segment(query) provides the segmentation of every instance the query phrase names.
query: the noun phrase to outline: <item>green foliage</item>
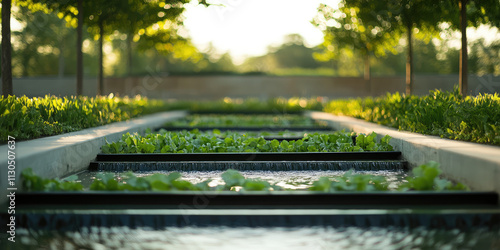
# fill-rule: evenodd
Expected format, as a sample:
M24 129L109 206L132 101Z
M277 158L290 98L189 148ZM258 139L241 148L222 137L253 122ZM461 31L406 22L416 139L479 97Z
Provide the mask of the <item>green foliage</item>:
M96 178L90 186L89 190L94 191L279 191L284 189L280 187L259 179L252 179L246 178L237 171L231 169L224 172L221 176L225 184L214 186L209 186L210 179L196 184L181 179L181 174L177 172L167 174L155 174L143 177L137 177L131 172L127 173L123 180L117 180L114 173L99 173ZM374 191L388 191L388 183L385 177L366 174L353 174L352 170L347 172L342 176L331 179L327 177L321 177L317 182L316 180L308 190L322 192L353 191L361 191L365 192ZM406 183L401 184L397 189L401 191L429 191L433 190L437 191L450 190L469 190L466 186L460 183L454 184L448 180L439 178L441 171L438 164L434 162L430 162L414 169L413 176L408 177ZM31 169L26 169L21 174L22 178L23 188L27 191L83 191L82 185L76 181L76 176L72 176L63 181L56 179L48 179L42 178L34 174Z
M321 73L317 70L321 68L324 73L331 75L332 71L327 69L331 66L327 63L316 61L313 57L313 53L319 49L307 47L304 43L304 38L298 34L290 34L285 36L283 45L275 47L269 47L266 55L258 56L247 58L243 64L238 67L245 72L264 72L268 74L285 75L299 75Z
M222 112L272 112L280 114L291 112L296 112L306 110L321 110L323 107L323 100L321 97L308 99L295 97L293 98L272 98L265 101L260 100L257 98L249 98L245 99L239 98L231 98L227 97L218 101L209 101L189 102L190 110L196 112L214 112L212 111Z
M333 114L351 116L402 130L432 135L437 135L443 138L476 142L496 145L500 145L500 97L496 94L490 94L462 97L457 90L453 92L444 92L436 90L425 96L403 96L398 93L376 98L337 100L331 102L326 105L324 110Z
M285 130L282 130L278 131L239 131L241 135L245 135L248 137L258 137L262 136L267 137L281 137L284 139L292 137L304 137L309 134L318 133L325 133L325 131L319 131L309 130L305 131ZM221 131L217 129L213 129L215 130L211 132L221 137L226 137L231 134L234 132L232 131L225 131L221 132Z
M304 126L310 127L315 126L317 127L323 125L318 122L300 115L289 115L283 114L281 115L191 115L179 120L173 121L166 124L165 126L181 126L200 127L204 126L219 127L281 127Z
M381 176L377 176L362 174L353 174L352 170L347 172L342 176L331 180L327 177L322 177L317 181L313 182L313 186L308 190L315 191L329 192L342 191L388 191L388 186L387 182L385 178Z
M8 134L19 139L30 139L76 131L87 128L125 120L142 115L157 112L176 109L184 109L196 111L236 112L240 111L257 112L275 112L280 113L293 112L312 109L320 111L323 107L323 100L319 98L314 99L292 98L276 98L263 102L257 99L237 99L225 98L219 101L200 102L194 101L176 101L166 102L158 100L151 100L138 96L134 98L119 98L110 96L90 97L67 97L61 98L53 96L46 96L42 98L34 98L10 96L8 97L0 97L0 140L6 140Z
M489 44L485 43L484 37L473 42L469 46L471 47L470 54L468 61L469 67L469 72L479 75L489 74L500 75L500 40L493 41Z
M207 185L210 180L197 184L193 184L187 181L178 179L182 176L178 172L174 172L167 175L163 174L155 174L143 177L137 177L133 174L129 172L125 177L122 182L116 181L114 173L99 173L94 181L90 186L90 190L95 191L168 191L180 190L199 191L213 190Z
M238 171L230 169L222 174L222 179L224 180L225 184L222 189L225 190L230 190L234 191L239 189L237 188L240 187L242 191L258 191L281 190L280 186L273 185L266 181L261 180L257 179L248 179L241 175ZM221 189L220 187L216 189Z
M238 172L234 170L228 170L221 175L226 184L212 187L208 185L211 181L210 179L199 183L194 184L185 180L181 180L181 173L175 172L168 174L155 174L143 177L138 177L130 172L120 181L115 178L115 174L111 173L101 173L97 174L96 178L89 187L89 191L260 191L281 190L281 188L264 181L257 179L248 179L244 177ZM23 188L27 191L83 191L83 187L77 180L77 176L70 176L63 181L58 179L46 179L33 174L32 169L26 169L21 173L22 178Z
M305 135L302 139L296 140L284 140L280 142L276 140L265 140L263 136L257 137L251 137L244 134L229 132L225 133L225 137L222 138L212 133L202 133L196 130L175 132L163 130L158 133L148 133L144 136L128 133L123 135L121 140L111 143L107 142L102 147L102 152L107 154L126 153L209 153L232 152L350 152L373 151L384 151L393 150L389 143L390 137L386 136L380 142L376 142L376 134L373 133L369 136L360 135L362 139L362 144L355 146L352 139L352 133L342 131L326 134L315 133Z
M75 176L71 176L65 179L67 180L51 179L46 179L39 176L33 173L31 167L23 170L21 174L22 178L22 184L23 188L27 191L83 191L83 186L79 183L74 181L78 178Z
M391 137L387 135L384 136L380 141L380 143L377 143L376 140L377 134L373 132L369 135L367 135L361 134L356 137L356 144L360 147L368 151L393 151L393 147L389 144Z
M365 56L372 53L378 56L384 56L387 50L396 53L395 49L401 36L400 32L396 32L396 26L381 22L381 20L387 20L391 13L387 3L380 3L373 1L350 1L346 0L341 2L337 9L322 3L318 8L318 13L312 23L322 30L324 34L324 43L319 47L323 49L322 53L317 53L316 58L323 61L326 61L337 58L342 50L358 51ZM377 12L376 14L366 15L365 11Z
M66 97L62 98L51 96L46 96L43 98L35 98L8 96L10 97L0 97L0 140L6 140L8 134L18 139L30 139L80 130L86 128L98 126L114 122L126 120L141 115L166 110L168 106L163 101L153 100L149 100L146 98L119 98L110 96L108 97L104 96L92 98L86 97Z
M428 163L415 168L412 170L413 176L407 178L407 182L402 184L399 188L402 190L411 190L422 191L435 190L439 191L446 190L469 190L466 186L461 183L454 184L448 180L439 178L441 171L439 167L439 163L432 161L428 162Z

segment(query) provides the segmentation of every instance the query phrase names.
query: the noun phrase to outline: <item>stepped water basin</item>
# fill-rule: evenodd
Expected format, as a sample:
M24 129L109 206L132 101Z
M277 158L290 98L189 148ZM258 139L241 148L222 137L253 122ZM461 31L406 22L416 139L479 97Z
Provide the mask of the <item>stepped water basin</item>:
M314 181L318 180L322 177L328 177L334 179L343 175L347 172L345 171L260 171L239 171L243 176L247 178L264 180L286 189L306 189L310 187ZM215 186L225 184L221 177L221 176L224 171L178 171L182 174L182 179L195 183L199 183L211 179L210 186ZM394 189L403 182L408 175L408 173L404 171L353 171L350 173L357 174L367 174L375 176L381 176L385 177L389 185L389 189ZM78 179L84 187L89 187L98 174L99 173L104 173L100 171L86 171L78 174ZM143 171L139 172L132 172L139 177L150 175L157 173L168 174L172 173L172 171ZM118 181L124 182L126 178L126 172L114 172L114 173Z

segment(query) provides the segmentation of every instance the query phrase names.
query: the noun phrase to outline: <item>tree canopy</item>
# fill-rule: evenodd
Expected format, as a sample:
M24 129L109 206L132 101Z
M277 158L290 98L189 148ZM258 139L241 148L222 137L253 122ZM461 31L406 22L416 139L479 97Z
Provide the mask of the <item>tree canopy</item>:
M488 0L484 1L476 0L399 0L380 1L359 0L342 0L337 9L324 5L320 5L317 16L312 22L324 31L323 54L318 55L319 59L327 60L335 57L341 48L350 47L364 55L372 52L376 55L383 55L384 51L391 50L399 41L405 32L408 52L407 61L407 94L411 93L413 82L413 54L412 47L413 33L428 42L432 36L437 36L441 30L440 23L451 23L452 28L457 29L460 25L459 2L467 2L467 25L476 27L485 23L495 26L499 26L500 20L500 2L496 0ZM461 46L466 51L466 43Z

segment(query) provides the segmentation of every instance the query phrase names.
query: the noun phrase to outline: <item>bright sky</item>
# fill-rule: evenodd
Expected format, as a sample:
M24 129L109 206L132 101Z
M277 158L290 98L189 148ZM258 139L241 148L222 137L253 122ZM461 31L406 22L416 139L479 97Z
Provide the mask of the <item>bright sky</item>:
M281 45L286 34L297 33L303 36L308 46L315 46L323 41L323 36L320 30L313 26L310 22L316 14L319 3L326 3L332 6L337 6L338 0L218 0L217 2L226 6L215 6L205 7L198 5L189 5L186 10L184 23L194 44L202 50L211 42L220 53L230 52L236 63L241 63L245 57L266 54L268 45Z

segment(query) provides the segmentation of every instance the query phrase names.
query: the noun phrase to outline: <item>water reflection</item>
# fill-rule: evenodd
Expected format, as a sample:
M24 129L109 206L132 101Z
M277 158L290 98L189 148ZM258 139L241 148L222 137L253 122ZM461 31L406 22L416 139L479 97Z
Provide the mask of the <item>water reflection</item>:
M267 228L193 227L172 227L161 230L152 230L147 228L133 229L126 227L100 228L95 227L77 232L56 233L19 231L20 244L17 249L38 249L42 248L55 249L215 249L219 250L228 249L328 249L498 249L500 245L500 230L477 229L468 231L427 229L423 228L358 228L354 227L340 228L320 227L298 228Z
M342 176L346 171L240 171L241 174L247 178L264 180L287 189L306 189L310 187L313 182L324 176L332 178ZM199 183L209 179L213 179L208 185L213 186L224 184L221 176L224 171L187 171L183 172L179 172L182 174L182 179L187 180L193 183ZM407 172L401 171L354 171L355 174L368 174L376 176L385 176L389 184L389 189L395 189L407 176ZM79 174L79 178L84 186L88 188L98 172L87 172ZM152 171L150 172L136 172L135 175L140 176L145 176L157 173L168 174L172 172L166 171ZM117 179L122 180L125 173L121 172L115 173Z

